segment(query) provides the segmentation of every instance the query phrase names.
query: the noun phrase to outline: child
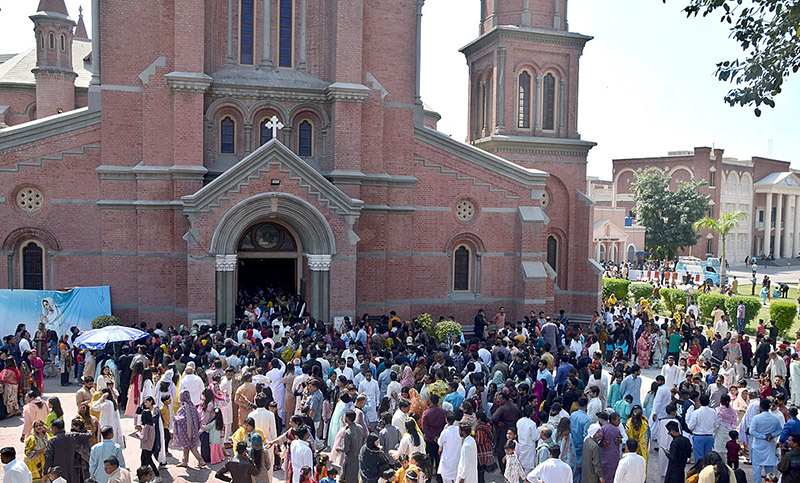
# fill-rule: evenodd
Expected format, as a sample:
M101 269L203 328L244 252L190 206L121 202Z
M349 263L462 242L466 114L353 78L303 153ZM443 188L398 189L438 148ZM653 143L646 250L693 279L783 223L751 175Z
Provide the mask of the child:
M410 466L409 456L407 454L403 454L399 456L399 460L400 468L396 472L395 479L397 483L405 483L405 473L409 470Z
M319 483L336 483L336 480L338 475L338 471L335 467L331 467L331 468L327 470L327 476L319 480Z
M516 454L515 455L516 443L512 440L508 440L505 445L505 452L506 456L504 457L505 465L504 478L510 483L524 483L526 480L526 474L519 461Z
M765 482L768 483L778 483L778 476L773 473L768 473L765 477Z
M313 470L308 466L304 466L301 470L299 478L299 483L316 483L312 476Z
M320 455L317 459L317 463L315 466L315 480L320 481L328 476L328 471L327 466L330 460L328 455Z
M738 469L739 465L739 458L741 450L740 443L738 440L738 431L729 431L730 442L729 440L726 444L727 454L727 465L734 469Z
M156 456L153 452L158 450L158 431L155 426L155 420L150 408L143 408L141 416L141 441L140 439L141 453L140 460L142 466L147 466L151 467L156 478L160 477L157 463L155 462Z
M171 457L169 449L171 438L171 434L169 431L172 418L172 414L171 410L172 406L171 397L169 394L165 394L161 398L162 403L159 409L161 416L161 420L163 424L166 454L166 456Z
M224 433L225 427L223 416L219 408L215 408L213 417L208 424L201 426L201 430L208 432L209 437L208 437L210 453L210 464L216 464L224 460L225 454L222 448L222 434Z
M614 411L620 415L622 424L626 424L631 412L633 398L631 394L627 394L624 399L617 401L613 407Z
M390 469L388 469L383 471L379 480L379 483L395 483L396 479L395 471Z
M66 483L66 480L62 476L62 468L59 466L55 466L49 469L48 480L52 483Z

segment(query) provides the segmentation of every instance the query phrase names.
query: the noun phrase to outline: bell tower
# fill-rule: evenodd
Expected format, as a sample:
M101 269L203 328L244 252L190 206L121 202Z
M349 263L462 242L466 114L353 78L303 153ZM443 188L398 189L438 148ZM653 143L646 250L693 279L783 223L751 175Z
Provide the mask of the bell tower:
M497 142L514 137L515 141L544 142L551 146L560 140L574 146L580 137L577 131L578 79L579 60L585 44L591 37L567 31L567 0L482 0L479 37L460 50L465 54L470 73L468 141L489 150L492 146L484 144L490 140Z
M40 0L37 12L29 18L33 21L37 44L37 63L33 71L36 82L36 110L38 119L75 109L75 80L78 75L74 72L72 55L73 31L76 24L69 16L64 0Z

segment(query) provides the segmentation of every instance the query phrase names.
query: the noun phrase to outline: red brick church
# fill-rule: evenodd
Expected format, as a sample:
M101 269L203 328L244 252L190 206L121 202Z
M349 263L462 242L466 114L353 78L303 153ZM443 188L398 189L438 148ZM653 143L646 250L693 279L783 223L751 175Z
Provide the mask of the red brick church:
M482 1L479 36L462 49L469 67L469 134L465 144L435 130L439 115L426 108L420 97L420 27L424 0L136 0L91 0L92 35L67 12L64 0L42 0L31 16L35 38L30 51L0 57L0 239L2 246L0 288L58 289L76 286L110 285L113 311L125 320L173 323L202 319L232 320L238 291L246 284L276 281L303 295L312 315L323 319L394 310L404 319L425 311L469 321L479 306L491 313L502 306L517 319L531 311L592 314L599 300L599 267L591 257L593 201L586 195L586 157L594 144L580 139L577 127L579 57L589 37L568 31L566 1L538 0Z

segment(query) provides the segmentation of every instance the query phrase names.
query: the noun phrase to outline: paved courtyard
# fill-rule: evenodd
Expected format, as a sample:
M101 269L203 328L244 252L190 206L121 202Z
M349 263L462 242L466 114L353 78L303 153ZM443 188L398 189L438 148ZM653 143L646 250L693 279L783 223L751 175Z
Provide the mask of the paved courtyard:
M180 461L173 457L168 459L168 467L160 472L165 482L173 481L177 477L182 477L188 481L195 482L218 481L214 477L215 473L223 464L213 465L210 469L184 468L179 468L174 465ZM77 415L74 396L79 386L74 384L67 387L60 387L58 378L50 378L45 380L45 398L56 396L60 398L65 414L65 420L69 421ZM133 436L134 430L133 418L122 415L122 427L126 436L126 442L127 446L124 451L127 467L134 470L139 466L140 454L139 440ZM18 417L0 421L0 447L7 446L14 446L20 456L22 449L20 439L22 427L22 420ZM651 449L649 461L647 482L659 482L657 463L657 453ZM660 372L654 369L642 370L642 399L650 387L655 377ZM501 473L496 472L486 475L486 481L492 483L501 483L505 481ZM748 481L752 481L752 466L741 464L748 476ZM281 471L275 473L275 482L284 483L284 475ZM173 448L171 453L175 456L181 456L180 451ZM196 465L195 457L190 455L190 465Z

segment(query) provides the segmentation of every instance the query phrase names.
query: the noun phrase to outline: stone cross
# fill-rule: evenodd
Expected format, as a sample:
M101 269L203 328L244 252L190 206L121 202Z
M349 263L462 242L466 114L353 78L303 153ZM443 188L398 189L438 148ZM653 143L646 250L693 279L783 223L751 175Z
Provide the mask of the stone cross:
M277 140L277 131L282 129L285 125L281 122L280 122L277 116L274 115L266 122L265 127L272 130L272 138Z

